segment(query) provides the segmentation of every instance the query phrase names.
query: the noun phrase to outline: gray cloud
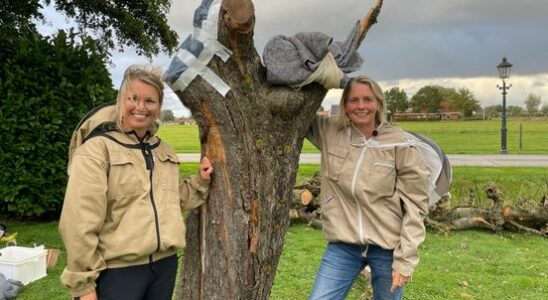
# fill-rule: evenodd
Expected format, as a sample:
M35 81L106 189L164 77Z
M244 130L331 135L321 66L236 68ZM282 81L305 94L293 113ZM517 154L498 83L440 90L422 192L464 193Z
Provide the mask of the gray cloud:
M366 61L360 72L369 74L391 86L412 80L427 84L429 80L433 82L443 82L446 77L454 84L461 82L471 83L465 79L485 77L497 81L496 67L505 55L514 66L513 74L520 77L524 92L540 93L547 90L546 74L548 70L548 36L545 31L548 26L548 0L447 0L439 1L423 0L407 1L385 0L378 22L372 27L359 50ZM357 20L363 19L376 0L278 0L274 1L258 0L254 2L256 10L255 43L259 54L269 38L277 34L292 35L301 31L318 31L328 34L336 40L343 40ZM169 25L177 31L181 39L192 32L192 19L194 10L202 0L175 0L168 18ZM145 58L136 56L132 48L113 56L114 65L111 70L113 81L118 85L123 71L129 64L150 62ZM492 91L494 82L484 88L480 85L475 85L474 93L494 100L497 93ZM161 55L152 59L152 64L166 68L170 60L167 55ZM515 85L515 94L520 89ZM515 95L520 100L524 95Z
M504 55L514 64L513 75L529 76L516 81L513 97L521 100L527 92L540 93L546 90L548 85L539 74L548 73L548 39L545 31L548 26L548 1L542 0L452 0L434 1L428 0L406 1L385 0L378 22L371 29L359 50L365 61L360 72L369 74L384 82L386 86L406 85L411 95L421 85L431 83L470 87L483 104L494 104L498 99L496 85L497 67ZM259 54L269 38L277 34L292 35L301 31L321 31L331 36L336 40L344 39L355 22L363 18L374 4L374 0L365 1L349 0L288 0L266 1L254 1L256 9L255 43ZM200 0L188 1L175 1L169 20L173 27L187 33L191 31L192 12ZM534 83L528 83L526 78L530 78ZM483 78L494 78L490 82Z
M420 78L490 76L496 75L496 66L504 55L515 65L515 74L528 75L548 72L548 40L544 31L548 26L548 0L526 0L522 1L508 0L455 0L433 1L429 0L403 1L386 0L384 4L377 24L373 26L359 51L366 60L362 71L384 80L395 80L403 78ZM269 38L277 34L292 35L301 31L320 31L332 36L336 40L344 39L354 23L364 17L376 1L338 0L288 0L266 1L254 1L257 18L254 37L259 54ZM192 12L200 0L174 2L168 21L180 33L191 33Z

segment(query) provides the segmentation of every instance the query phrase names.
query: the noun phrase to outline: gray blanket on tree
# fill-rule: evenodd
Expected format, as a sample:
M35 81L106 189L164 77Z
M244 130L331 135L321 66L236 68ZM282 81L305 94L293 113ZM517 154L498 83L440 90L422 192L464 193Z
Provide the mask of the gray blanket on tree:
M271 84L286 85L298 85L307 79L319 66L328 53L331 53L338 67L345 73L349 73L358 70L363 61L357 50L359 43L359 21L344 42L333 42L332 38L320 32L299 33L292 37L288 37L281 35L277 35L267 42L263 54L263 60L267 69L267 82ZM343 87L348 77L344 76L341 80L340 87Z

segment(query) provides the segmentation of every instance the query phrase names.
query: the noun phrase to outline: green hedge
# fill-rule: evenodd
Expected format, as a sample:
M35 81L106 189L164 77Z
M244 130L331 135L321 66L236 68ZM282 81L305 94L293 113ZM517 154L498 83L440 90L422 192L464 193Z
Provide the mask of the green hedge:
M93 40L80 38L71 32L67 33L60 31L53 37L44 37L36 33L17 36L0 28L0 43L4 49L0 53L1 70L0 75L0 139L1 143L0 160L0 218L30 219L35 218L56 218L61 209L67 177L66 168L68 145L73 129L84 113L100 103L111 101L115 96L110 77L106 68L107 56Z

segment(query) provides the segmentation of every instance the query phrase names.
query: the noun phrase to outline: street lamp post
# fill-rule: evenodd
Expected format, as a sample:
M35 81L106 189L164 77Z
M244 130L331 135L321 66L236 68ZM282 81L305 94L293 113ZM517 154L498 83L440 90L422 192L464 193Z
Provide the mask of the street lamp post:
M501 143L500 154L507 154L507 150L506 135L507 131L506 126L506 98L507 90L511 88L511 84L506 85L505 79L510 77L511 70L512 64L507 61L506 57L503 57L502 61L497 67L499 74L499 76L502 80L502 87L498 85L497 86L502 92L503 100L502 105L501 128Z

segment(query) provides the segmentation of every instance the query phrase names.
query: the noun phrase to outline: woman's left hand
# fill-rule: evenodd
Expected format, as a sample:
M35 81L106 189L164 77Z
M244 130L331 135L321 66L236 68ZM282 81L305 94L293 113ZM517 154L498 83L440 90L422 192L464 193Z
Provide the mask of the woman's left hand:
M410 281L410 276L405 276L394 270L392 272L392 284L390 290L392 292L394 292L398 287L402 287L407 283Z
M199 170L201 178L208 181L210 180L213 169L211 162L206 156L204 156L200 164L200 166Z

